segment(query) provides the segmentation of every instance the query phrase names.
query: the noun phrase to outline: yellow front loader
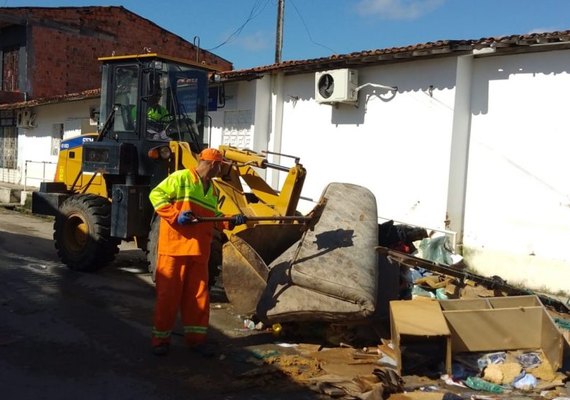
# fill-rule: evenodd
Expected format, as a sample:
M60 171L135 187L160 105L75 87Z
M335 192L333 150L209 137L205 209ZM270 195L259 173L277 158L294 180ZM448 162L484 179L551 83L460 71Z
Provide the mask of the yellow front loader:
M207 117L210 75L215 72L202 64L149 54L103 58L99 133L62 140L54 182L42 183L39 191L33 193L32 212L55 216L54 239L58 256L69 268L79 271L94 271L110 263L114 258L122 241L133 241L147 253L150 271L154 273L159 223L148 197L151 189L172 172L197 166L197 155L208 143ZM219 209L226 215L243 214L249 218L247 224L230 231L219 232L213 242L210 260L210 286L222 268L223 287L230 301L241 314L256 314L265 321L323 320L341 322L362 320L373 315L377 298L378 268L374 247L377 243L378 229L375 197L365 189L348 184L331 184L325 191L318 206L306 217L296 212L306 172L295 156L288 167L271 163L265 154L221 145L220 150L230 163L214 184L219 193ZM272 188L262 176L273 168L285 177L279 189ZM149 107L156 107L156 100L165 111L159 121L147 119ZM281 153L281 160L290 157Z
M102 58L102 86L99 133L66 139L62 142L54 182L43 183L39 191L33 194L32 212L55 216L54 238L58 256L69 268L81 271L95 271L113 260L121 241L135 241L139 248L147 251L151 272L154 268L158 224L148 197L150 190L173 171L197 166L197 153L207 146L208 129L206 125L210 76L215 71L202 64L151 54ZM296 158L288 168L270 163L265 155L226 146L220 146L225 158L231 162L214 182L220 198L219 209L226 214L240 213L250 217L268 217L263 221L252 221L231 231L220 232L214 245L211 260L211 283L219 271L221 263L221 247L235 232L252 241L258 252L270 258L284 250L300 236L303 227L295 220L277 220L269 217L295 216L305 176L305 170ZM145 117L155 95L160 95L160 104L169 112L163 121L150 121ZM268 185L261 174L272 167L286 174L283 186L277 191ZM258 239L267 237L268 228L280 226L270 241ZM246 234L248 230L267 231Z

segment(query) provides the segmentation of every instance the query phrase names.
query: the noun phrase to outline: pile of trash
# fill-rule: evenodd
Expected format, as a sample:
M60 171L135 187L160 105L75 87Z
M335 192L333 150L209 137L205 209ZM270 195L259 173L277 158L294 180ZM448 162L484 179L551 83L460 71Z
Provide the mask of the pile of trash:
M277 369L294 381L333 398L374 400L437 399L454 400L461 399L536 398L570 400L568 353L563 368L559 368L559 361L548 362L552 357L552 343L548 345L547 356L541 348L526 348L518 350L503 350L458 352L454 350L449 360L445 360L446 349L444 341L431 342L418 333L419 341L411 340L400 342L398 348L390 334L376 338L380 343L364 347L357 341L352 341L349 330L336 331L328 327L306 323L296 327L292 324L265 326L255 318L243 320L243 329L247 331L271 332L278 346L283 346L283 350L271 351L258 360L257 374L271 374ZM510 311L508 318L518 322L519 311L529 310L523 318L530 318L530 311L541 313L541 318L551 319L548 337L561 337L553 333L558 329L563 335L566 349L570 340L570 321L568 307L541 295L510 286L498 276L489 278L470 273L465 267L460 256L454 255L447 237L430 235L425 230L388 221L380 227L379 253L400 268L400 300L440 303L442 315L446 313L444 303L472 299L464 309L458 302L455 307L466 314L466 326L471 326L469 311L478 311L477 301L489 302L489 312L496 310L491 301L501 302L501 307ZM501 296L521 296L520 305L508 306ZM304 342L312 335L327 339L320 344ZM536 318L531 321L540 329L545 327ZM427 323L428 332L433 323L430 319ZM303 331L298 336L291 334L296 330ZM496 326L491 318L486 325ZM459 336L455 330L449 337ZM406 370L402 365L415 367Z
M442 374L437 379L419 375L410 375L400 376L392 366L394 362L394 356L389 340L376 347L354 348L348 345L334 348L327 348L312 344L300 343L295 345L297 355L275 352L265 358L256 371L256 375L273 374L276 368L284 373L293 381L309 387L313 390L333 398L370 400L397 399L443 399L447 400L470 399L495 399L502 398L533 399L538 398L562 400L570 400L570 385L564 386L567 376L552 369L540 351L477 353L462 354L454 357L453 376Z
M465 386L475 390L480 390L495 393L507 393L516 389L525 392L534 392L539 391L544 396L546 391L558 387L562 387L567 377L562 372L555 372L541 351L510 351L508 352L498 352L483 354L472 353L463 355L457 355L453 358L456 362L454 366L453 377L446 377L456 384L462 382Z

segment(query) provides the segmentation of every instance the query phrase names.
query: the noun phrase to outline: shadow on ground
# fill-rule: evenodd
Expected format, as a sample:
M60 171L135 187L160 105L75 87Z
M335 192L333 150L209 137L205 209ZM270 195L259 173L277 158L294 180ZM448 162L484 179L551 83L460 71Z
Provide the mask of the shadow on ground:
M199 399L213 398L236 399L324 398L295 382L277 368L265 363L261 354L268 349L276 350L275 337L269 332L244 331L241 317L235 314L222 291L217 290L212 293L211 337L217 348L212 356L197 355L185 347L178 327L170 353L167 357L155 357L150 350L151 317L154 299L153 285L147 272L142 250L123 250L113 264L96 273L80 273L69 270L57 260L52 241L28 235L0 231L0 370L0 383L6 398L85 399L182 399L186 398ZM288 352L279 347L278 352Z

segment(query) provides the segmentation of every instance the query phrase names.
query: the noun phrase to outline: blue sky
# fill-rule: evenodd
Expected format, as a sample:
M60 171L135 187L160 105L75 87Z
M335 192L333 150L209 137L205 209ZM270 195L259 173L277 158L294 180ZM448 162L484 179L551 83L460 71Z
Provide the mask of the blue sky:
M570 0L285 0L285 9L282 60L297 60L331 56L365 50L412 45L431 41L453 39L468 39L561 30L570 30ZM0 0L0 4L5 7L114 6L120 5L191 42L198 36L200 46L234 63L234 68L239 69L272 64L275 58L275 37L277 14L277 0L163 0L151 2L144 0L124 0L118 3L111 0Z

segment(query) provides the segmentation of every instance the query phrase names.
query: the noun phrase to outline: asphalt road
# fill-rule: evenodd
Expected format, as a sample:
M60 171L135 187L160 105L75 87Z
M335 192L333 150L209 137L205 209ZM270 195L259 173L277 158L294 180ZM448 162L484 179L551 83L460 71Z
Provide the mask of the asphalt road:
M311 399L324 397L294 383L276 370L269 381L252 374L260 365L251 362L253 351L274 348L275 339L271 334L244 330L242 318L234 312L221 291L212 295L211 337L217 344L216 355L208 357L193 353L185 347L178 326L170 353L166 358L152 355L150 347L151 320L154 298L154 287L145 268L143 252L125 243L114 264L96 273L80 273L69 270L58 261L52 241L52 220L0 208L0 397L7 399L135 399L140 400L175 399Z

